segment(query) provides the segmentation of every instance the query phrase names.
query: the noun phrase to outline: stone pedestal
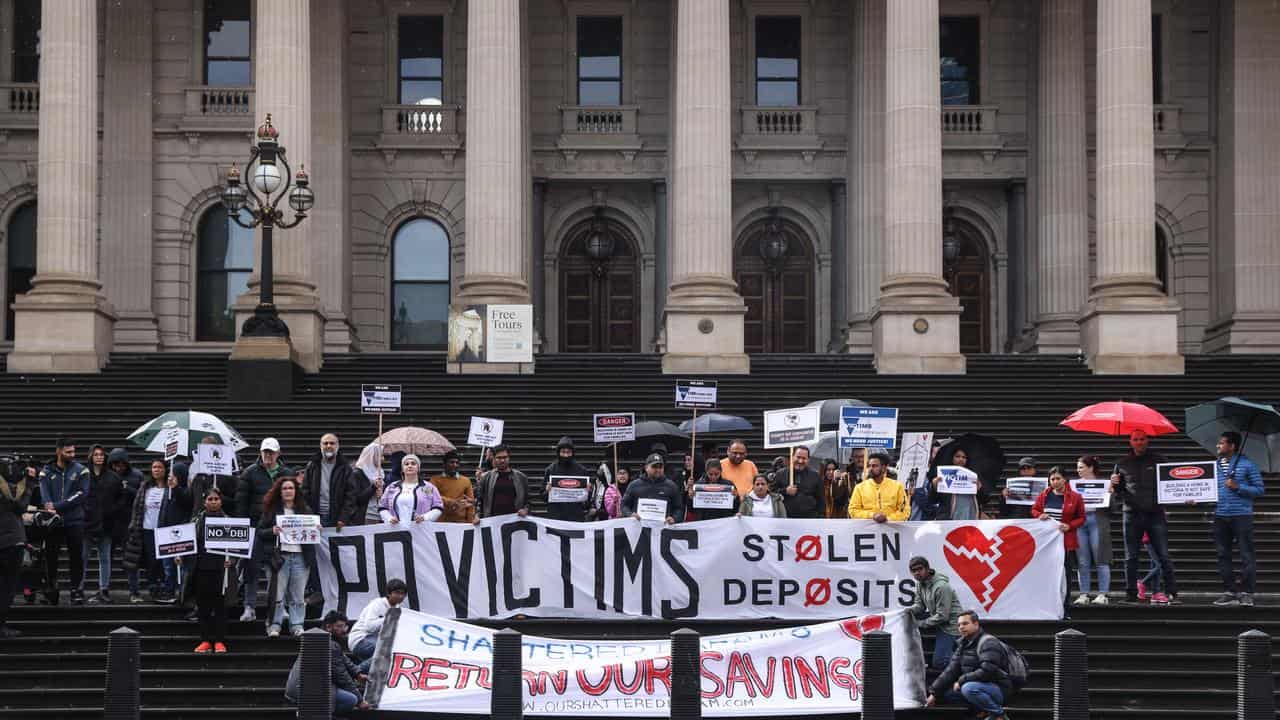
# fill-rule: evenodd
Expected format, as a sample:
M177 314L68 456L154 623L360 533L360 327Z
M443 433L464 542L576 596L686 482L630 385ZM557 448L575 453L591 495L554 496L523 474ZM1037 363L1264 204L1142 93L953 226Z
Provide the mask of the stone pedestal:
M301 375L301 369L293 358L292 345L286 337L255 337L248 336L239 338L233 349L228 366L228 399L239 401L287 401L291 399L294 385Z

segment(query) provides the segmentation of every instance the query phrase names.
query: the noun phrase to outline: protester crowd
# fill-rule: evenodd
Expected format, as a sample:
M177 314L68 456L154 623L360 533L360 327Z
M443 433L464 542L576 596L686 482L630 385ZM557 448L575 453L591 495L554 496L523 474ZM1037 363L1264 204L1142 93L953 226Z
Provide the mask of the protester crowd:
M270 581L264 631L270 637L301 634L308 606L321 604L314 546L284 542L276 518L293 514L319 514L321 526L335 528L375 523L478 522L481 518L530 513L531 478L514 467L510 447L492 447L474 479L463 474L456 451L438 458L439 473L431 475L417 454L385 453L377 443L364 446L354 461L342 453L338 436L325 433L317 450L296 466L285 465L277 439L262 439L255 460L236 475L190 475L187 463L156 459L137 467L125 449L93 445L81 463L74 440L60 437L47 464L11 457L0 469L0 639L20 634L4 624L9 606L19 590L26 602L60 603L59 565L66 556L70 603L111 603L112 562L125 564L129 603L151 602L192 604L202 639L195 652L225 652L229 608L241 607L240 622L256 622L259 579L265 571ZM592 469L580 461L572 437L558 441L553 461L541 471L548 496L552 477L587 478L585 499L547 504L547 517L568 521L624 518L659 509L666 524L741 516L793 519L850 518L886 522L981 519L992 490L981 479L975 495L942 493L937 472L907 488L886 452L856 453L848 464L813 458L803 446L759 469L742 439L729 442L722 458L712 444L686 455L676 468L666 465L667 448L656 446L639 467L602 462ZM1129 435L1130 453L1115 460L1110 474L1099 456L1081 455L1074 468L1047 469L1049 484L1030 507L1028 516L1056 524L1065 537L1066 576L1076 595L1071 605L1107 605L1111 588L1110 522L1118 509L1123 517L1125 597L1131 603L1178 604L1177 576L1168 548L1168 519L1156 496L1157 464L1165 461L1141 430ZM936 637L931 665L939 673L929 700L961 701L996 719L1013 687L1016 653L983 632L977 614L961 609L947 578L916 557L909 566L918 584L915 612L921 630ZM1240 453L1241 436L1229 431L1218 440L1219 494L1212 530L1224 592L1214 605L1253 605L1254 586L1253 500L1264 493L1259 468ZM196 554L177 559L155 558L156 529L218 516L248 517L259 538L248 558L237 561L198 545ZM356 682L366 671L383 615L404 598L404 582L392 581L385 599L369 606L348 632L348 620L331 612L322 623L338 642L345 638L359 665L334 662L339 706L355 707ZM1083 480L1108 477L1112 503L1090 510L1070 483L1072 475ZM98 590L86 599L83 584L91 555L97 558ZM732 493L733 504L706 505L697 500L702 493ZM1019 475L1038 476L1041 470L1033 457L1019 460ZM959 449L949 464L965 467L967 454ZM1240 554L1240 584L1233 569L1233 546ZM1004 504L1002 516L1018 516L1017 506ZM1140 567L1143 553L1150 557L1150 569Z

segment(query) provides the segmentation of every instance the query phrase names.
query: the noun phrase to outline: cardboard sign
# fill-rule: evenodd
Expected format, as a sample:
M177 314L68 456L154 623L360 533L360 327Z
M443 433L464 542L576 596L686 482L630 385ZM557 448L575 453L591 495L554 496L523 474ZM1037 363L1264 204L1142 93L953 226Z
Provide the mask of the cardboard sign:
M1110 482L1106 478L1089 480L1076 478L1069 481L1072 488L1083 497L1086 511L1109 508L1111 497Z
M928 470L932 456L933 433L902 433L901 450L897 467L898 471L898 479L902 482L907 493L912 493L916 487L923 485L928 480Z
M532 305L478 305L460 306L454 305L449 308L447 361L453 363L533 363L533 316Z
M638 499L636 513L642 521L663 524L667 516L667 501L660 499L653 498L649 499Z
M695 510L702 509L730 510L734 508L737 499L732 486L716 484L711 485L705 484L695 484L692 506Z
M193 462L190 471L191 475L203 474L212 475L233 475L239 470L234 450L230 446L224 445L200 443L196 445Z
M895 447L897 434L898 408L861 407L857 406L846 406L841 408L841 419L838 437L841 448L891 449Z
M361 409L363 413L384 414L399 414L401 410L402 394L402 385L383 385L363 384L361 392Z
M598 444L610 444L620 442L635 441L635 418L634 413L614 413L610 414L593 414L594 436L594 442Z
M938 474L940 481L937 487L938 492L951 494L976 495L978 486L978 476L972 471L960 466L938 466Z
M814 444L818 439L820 416L819 408L815 406L775 410L764 411L764 448L789 447Z
M196 554L195 523L187 523L178 525L157 528L154 532L154 543L155 557L159 559L170 558Z
M278 515L276 519L276 526L281 529L279 540L281 544L318 544L320 541L321 523L319 515Z
M468 440L469 445L485 447L493 447L502 443L504 427L504 420L472 416L471 419Z
M686 408L711 409L717 407L718 382L714 381L691 379L677 379L675 391L675 407Z
M590 491L590 478L585 476L551 476L549 480L550 488L547 499L547 503L583 503L588 500Z
M1157 465L1157 504L1183 504L1189 502L1203 502L1216 503L1218 499L1218 464L1215 460L1202 462L1172 463L1162 463Z
M1005 499L1006 504L1032 506L1040 495L1048 486L1048 479L1037 477L1024 477L1021 476L1007 479L1006 484L1009 494Z
M252 547L254 529L249 524L249 518L226 517L206 517L204 528L204 544L207 550L247 557Z
M182 449L184 432L181 428L174 427L164 430L164 460L167 462L173 460L182 453Z

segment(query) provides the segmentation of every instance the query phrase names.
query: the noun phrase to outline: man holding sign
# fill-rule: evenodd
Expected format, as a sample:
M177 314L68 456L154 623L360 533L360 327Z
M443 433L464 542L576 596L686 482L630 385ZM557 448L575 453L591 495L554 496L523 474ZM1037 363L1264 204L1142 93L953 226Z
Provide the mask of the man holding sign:
M823 481L816 471L809 467L810 452L807 446L794 447L790 472L778 472L773 475L773 491L782 495L788 519L821 519L825 517L825 498Z
M1166 458L1149 450L1149 437L1144 430L1132 430L1129 439L1131 453L1120 460L1111 476L1111 481L1115 496L1124 502L1123 522L1125 550L1126 590L1126 602L1137 602L1138 564L1144 532L1149 536L1151 549L1160 568L1167 595L1164 602L1176 602L1177 585L1168 547L1168 521L1164 510L1157 502L1157 465L1167 462Z
M634 517L641 520L659 520L669 525L684 517L682 494L673 481L664 475L665 466L663 458L658 452L648 455L645 464L645 472L641 477L628 483L627 489L622 501L622 515ZM665 518L658 517L665 508Z

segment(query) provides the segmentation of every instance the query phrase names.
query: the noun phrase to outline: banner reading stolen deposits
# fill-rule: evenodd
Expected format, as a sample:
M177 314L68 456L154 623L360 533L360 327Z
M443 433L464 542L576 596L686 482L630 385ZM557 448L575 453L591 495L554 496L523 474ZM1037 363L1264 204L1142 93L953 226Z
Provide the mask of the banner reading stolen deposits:
M509 617L518 614L540 617L613 618L624 616L718 619L778 618L829 619L908 608L915 599L915 584L907 568L911 556L922 555L940 572L948 575L962 606L996 619L1060 619L1064 544L1056 525L1029 519L878 524L869 520L794 520L740 517L665 526L624 519L586 523L508 516L484 519L477 525L435 523L349 526L338 533L327 527L318 550L326 611L336 609L354 618L392 578L404 578L410 587L406 606L438 616L468 619Z
M819 624L706 637L701 638L700 683L704 717L855 713L861 710L863 687L862 641L863 633L881 629L892 634L894 708L922 707L925 697L923 658L909 613L899 611ZM552 639L526 635L522 639L524 713L531 715L577 715L589 713L643 717L669 717L672 679L669 640L609 641ZM386 619L392 627L381 634L366 698L380 710L419 710L435 713L490 714L493 630L407 610Z

